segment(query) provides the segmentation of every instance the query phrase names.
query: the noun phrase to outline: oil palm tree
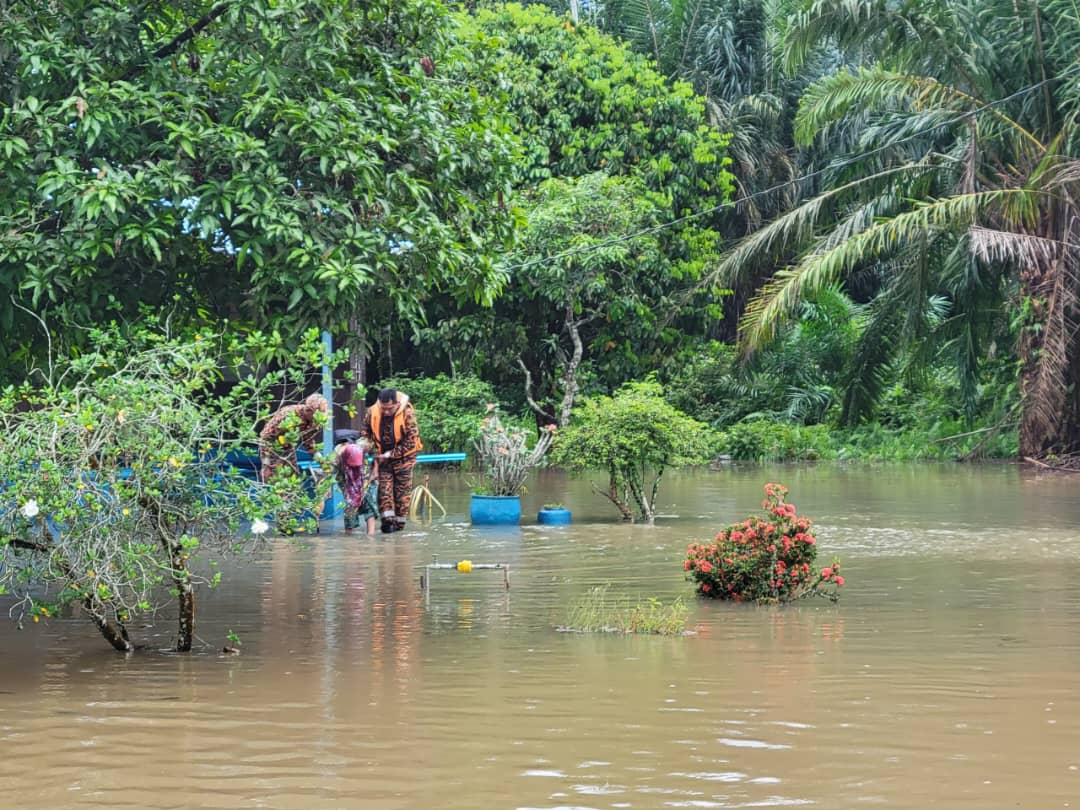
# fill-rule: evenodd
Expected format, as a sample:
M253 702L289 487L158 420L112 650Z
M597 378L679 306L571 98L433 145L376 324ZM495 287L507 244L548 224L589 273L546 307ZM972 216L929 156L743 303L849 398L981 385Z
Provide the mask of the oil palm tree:
M733 162L740 205L732 227L733 233L746 233L797 200L800 188L784 182L797 175L799 164L791 133L792 113L799 93L811 76L822 71L818 52L810 48L797 73L789 75L782 66L783 46L795 0L608 0L584 5L590 12L584 18L606 31L629 41L635 50L649 55L667 77L689 81L708 101L712 125L731 135L728 153ZM777 193L761 196L759 191L779 185Z
M812 84L802 98L794 127L801 144L820 143L837 157L824 174L823 191L771 221L726 255L715 276L735 285L747 268L768 260L782 266L759 291L743 315L739 328L744 348L751 352L767 343L807 295L836 283L870 279L869 319L844 392L844 420L852 421L867 413L879 391L884 369L904 347L950 346L969 386L994 323L1011 314L1019 324L1020 452L1029 457L1080 450L1080 312L1080 168L1075 131L1080 107L1080 18L1075 0L886 2L882 0L815 0L795 17L786 41L785 59L792 67L826 39L850 64Z

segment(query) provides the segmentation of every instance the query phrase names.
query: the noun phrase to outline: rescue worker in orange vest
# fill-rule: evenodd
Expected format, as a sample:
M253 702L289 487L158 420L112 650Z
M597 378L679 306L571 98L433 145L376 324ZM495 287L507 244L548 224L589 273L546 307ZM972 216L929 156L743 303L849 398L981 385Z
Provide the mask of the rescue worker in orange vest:
M379 486L378 505L384 534L403 529L410 508L410 499L413 487L413 471L417 455L422 448L414 411L406 395L393 389L384 389L379 392L377 403L367 413L365 435L374 449L379 466L378 477Z

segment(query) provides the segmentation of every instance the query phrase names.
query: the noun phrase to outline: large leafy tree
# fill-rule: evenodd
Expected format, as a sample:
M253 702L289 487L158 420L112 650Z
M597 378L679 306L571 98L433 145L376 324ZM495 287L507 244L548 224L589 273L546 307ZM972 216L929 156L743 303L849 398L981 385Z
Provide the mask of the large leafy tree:
M836 66L836 48L810 46L797 64L785 65L784 48L797 4L796 0L608 0L604 3L583 5L580 13L592 24L627 41L636 52L649 55L662 75L688 82L706 100L709 122L731 138L727 150L732 160L736 205L724 211L720 231L731 240L752 232L814 191L814 184L798 180L800 175L811 173L821 155L815 149L800 148L794 140L794 119L800 93L810 82ZM767 261L745 267L724 306L729 317L741 313L754 289L773 270ZM728 318L716 332L728 340L735 340L735 318ZM550 4L564 11L567 3L554 0Z
M490 54L481 47L463 48L453 19L438 0L183 0L101 3L88 0L58 0L48 3L0 3L0 318L0 329L19 334L23 306L64 322L86 324L108 311L179 300L185 313L270 323L285 334L299 334L307 325L338 326L353 317L421 319L425 300L433 289L486 302L502 280L489 258L492 247L509 238L510 212L496 202L507 188L515 141L499 114L499 96L451 79L462 60L482 71Z
M1020 452L1027 457L1080 448L1080 355L1077 300L1080 289L1080 179L1076 127L1080 106L1080 30L1075 5L1067 2L973 3L950 0L897 4L866 0L853 3L813 0L798 17L788 40L788 59L794 64L825 38L853 59L869 53L881 60L858 68L845 68L815 83L803 97L795 127L801 141L823 143L838 157L822 193L772 221L724 258L717 275L732 284L744 269L765 258L780 262L794 255L792 265L776 273L747 311L740 330L748 350L764 346L805 297L840 281L862 287L870 297L868 321L854 356L844 400L844 419L852 421L870 412L888 368L903 350L948 349L969 390L1007 311L1016 325L1020 371Z
M509 108L526 148L515 181L526 217L519 249L506 256L510 281L494 312L451 307L421 339L473 345L474 370L520 383L519 360L527 367L537 409L562 422L584 371L606 389L645 372L689 332L705 331L719 314L690 296L715 253L721 212L714 210L728 200L733 188L726 152L726 136L709 124L705 102L686 82L669 82L643 57L590 25L576 26L539 6L499 5L481 7L467 22L484 48L497 47L496 71L470 75L487 92L507 91Z
M709 232L692 231L698 242L687 246L684 259L674 259L665 252L665 239L654 229L665 220L666 206L663 196L648 192L638 179L594 174L574 179L548 179L523 204L529 221L517 251L521 269L492 314L504 347L517 351L516 360L528 382L529 405L544 420L567 426L584 369L601 386L614 388L646 367L657 367L685 341L690 319L674 325L666 324L667 316L682 306L675 296L701 273L706 261L714 257L715 240ZM531 367L542 370L541 391L550 404L542 405L533 397ZM709 309L702 306L700 323L709 317Z

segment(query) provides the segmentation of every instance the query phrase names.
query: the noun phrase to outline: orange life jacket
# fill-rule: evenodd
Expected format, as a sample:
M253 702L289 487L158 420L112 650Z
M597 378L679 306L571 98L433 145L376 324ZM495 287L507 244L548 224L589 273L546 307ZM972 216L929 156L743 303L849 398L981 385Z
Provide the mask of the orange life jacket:
M377 404L369 409L369 419L373 441L381 454L382 451L380 434L381 416L381 409ZM394 415L393 420L395 447L401 440L405 430L406 414L406 409L412 406L402 405ZM424 446L417 435L416 447L405 456L413 455L419 452Z

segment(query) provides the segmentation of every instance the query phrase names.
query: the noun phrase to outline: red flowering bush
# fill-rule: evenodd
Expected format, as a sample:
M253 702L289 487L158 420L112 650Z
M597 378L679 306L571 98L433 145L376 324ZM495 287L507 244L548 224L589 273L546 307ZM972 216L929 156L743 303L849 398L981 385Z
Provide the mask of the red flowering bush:
M684 567L702 595L735 601L786 602L812 595L838 600L838 589L845 584L838 561L820 570L815 567L817 545L810 519L798 516L795 506L786 502L787 488L779 484L770 483L765 486L764 517L750 517L721 531L713 543L689 545Z

